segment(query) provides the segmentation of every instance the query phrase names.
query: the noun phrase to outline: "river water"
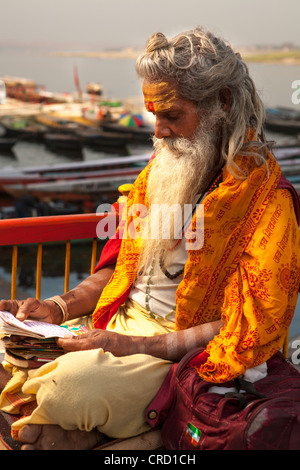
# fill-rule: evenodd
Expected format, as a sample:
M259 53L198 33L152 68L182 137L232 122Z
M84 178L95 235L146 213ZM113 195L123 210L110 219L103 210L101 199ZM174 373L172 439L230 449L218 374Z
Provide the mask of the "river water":
M107 59L58 57L33 50L20 50L14 49L8 50L0 49L0 76L11 75L33 79L38 84L45 87L47 91L66 92L72 93L75 89L73 72L76 65L78 71L80 83L83 90L89 82L100 82L103 86L105 98L125 100L132 97L142 98L141 86L135 72L133 59ZM293 82L300 79L300 67L292 65L262 64L249 64L250 73L253 78L266 106L270 107L279 105L300 110L300 105L292 104ZM0 154L0 169L8 166L12 167L64 162L70 160L69 156L54 154L45 148L43 144L37 144L26 142L19 142L15 147L12 154L8 155ZM55 247L55 255L52 247L44 254L51 260L56 259L55 268L43 260L42 299L62 292L63 284L63 262L64 258L63 247ZM80 280L88 274L88 265L89 247L76 245L73 249L70 282L70 288L76 286ZM25 249L22 263L22 269L19 273L19 285L24 288L29 295L35 295L34 274L27 267L27 260L31 258L32 253ZM0 277L10 281L10 267L9 252L0 250ZM83 148L83 160L106 158L107 154ZM291 328L291 336L300 333L300 303L298 303L297 310ZM269 134L269 138L288 143L289 138ZM144 149L132 148L131 153L141 153Z

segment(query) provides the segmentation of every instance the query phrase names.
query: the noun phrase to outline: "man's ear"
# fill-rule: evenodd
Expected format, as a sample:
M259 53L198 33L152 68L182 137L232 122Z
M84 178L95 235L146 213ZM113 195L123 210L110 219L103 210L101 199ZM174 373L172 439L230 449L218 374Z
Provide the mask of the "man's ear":
M220 100L222 107L222 109L226 112L228 112L230 110L232 102L232 92L230 88L228 87L224 87L220 90L219 95Z

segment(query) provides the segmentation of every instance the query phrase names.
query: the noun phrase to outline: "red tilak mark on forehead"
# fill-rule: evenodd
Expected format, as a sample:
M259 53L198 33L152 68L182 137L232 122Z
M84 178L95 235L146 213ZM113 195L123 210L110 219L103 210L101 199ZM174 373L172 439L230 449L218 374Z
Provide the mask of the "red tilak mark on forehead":
M151 101L150 100L147 104L148 109L150 112L154 112L154 103Z

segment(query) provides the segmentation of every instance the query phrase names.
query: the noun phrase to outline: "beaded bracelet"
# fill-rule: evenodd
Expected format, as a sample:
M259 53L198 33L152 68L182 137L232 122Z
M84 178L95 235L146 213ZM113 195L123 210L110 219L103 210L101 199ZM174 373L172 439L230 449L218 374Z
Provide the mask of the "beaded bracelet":
M55 296L50 298L45 299L45 301L52 301L58 305L59 306L63 316L61 324L65 323L68 319L68 313L67 306L63 299L59 296Z

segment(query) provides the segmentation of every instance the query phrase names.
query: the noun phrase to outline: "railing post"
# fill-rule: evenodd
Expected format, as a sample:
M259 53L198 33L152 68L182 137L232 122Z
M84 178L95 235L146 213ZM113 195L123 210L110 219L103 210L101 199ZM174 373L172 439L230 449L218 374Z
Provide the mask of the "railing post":
M94 270L96 265L97 247L97 238L94 238L93 241L92 248L91 265L91 272L90 270L91 276L94 272Z
M36 277L36 297L39 301L40 300L41 292L41 284L42 264L42 243L40 243L38 244L37 253L37 258Z
M71 244L70 240L67 240L66 243L65 265L65 273L64 288L64 292L66 292L69 290L69 286L70 268L70 252Z
M282 350L283 356L284 354L285 358L288 358L288 351L289 335L289 329L288 329L286 334Z
M16 294L17 276L17 265L18 251L18 247L17 245L13 245L12 254L12 264L11 283L11 299L16 299Z

